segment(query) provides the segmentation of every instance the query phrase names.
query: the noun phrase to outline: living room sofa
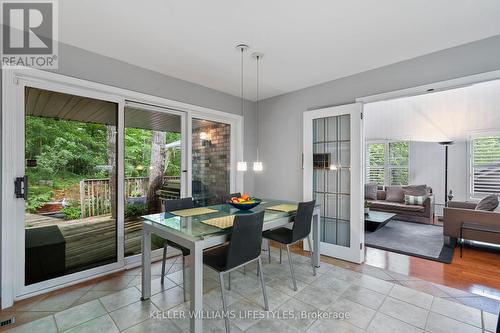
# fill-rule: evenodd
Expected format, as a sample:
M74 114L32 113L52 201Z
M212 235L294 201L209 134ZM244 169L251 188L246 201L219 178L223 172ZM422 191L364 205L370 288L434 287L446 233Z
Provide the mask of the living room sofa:
M368 198L365 192L365 201L370 204L370 210L388 212L397 214L395 218L396 220L429 224L433 223L434 211L434 197L432 193L432 188L424 185L426 199L424 201L421 205L408 205L404 203L404 194L401 200L395 201L392 199L387 201L387 188L383 187L378 188L376 196L376 200ZM400 188L404 189L417 187L415 186L409 186Z
M447 207L444 208L443 221L443 233L446 244L454 244L459 237L460 239L460 230L462 223L472 224L476 224L483 228L487 228L491 227L495 229L500 229L500 207L497 207L494 211L476 210L477 203L467 202L462 202L450 201ZM465 239L496 244L500 244L500 234L489 232L470 230L465 230L463 235Z

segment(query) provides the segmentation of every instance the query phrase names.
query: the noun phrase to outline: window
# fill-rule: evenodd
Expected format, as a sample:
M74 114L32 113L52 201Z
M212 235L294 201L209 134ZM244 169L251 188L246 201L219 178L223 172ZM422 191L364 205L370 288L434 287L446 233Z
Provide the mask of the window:
M479 198L491 193L500 194L500 134L488 135L473 137L470 142L471 146L471 170L470 174L471 198Z
M378 142L368 143L366 146L367 153L365 181L372 183L376 183L380 185L408 185L409 181L409 141L386 141L384 142Z

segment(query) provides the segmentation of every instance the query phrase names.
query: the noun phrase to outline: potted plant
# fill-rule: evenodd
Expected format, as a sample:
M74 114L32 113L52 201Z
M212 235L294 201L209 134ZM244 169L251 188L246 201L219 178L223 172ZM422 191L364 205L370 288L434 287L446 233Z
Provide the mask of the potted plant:
M364 211L365 215L368 215L371 207L373 205L370 202L366 201L365 202L364 207Z
M130 192L127 203L128 202L129 205L138 204L146 205L147 197L141 190L134 190Z

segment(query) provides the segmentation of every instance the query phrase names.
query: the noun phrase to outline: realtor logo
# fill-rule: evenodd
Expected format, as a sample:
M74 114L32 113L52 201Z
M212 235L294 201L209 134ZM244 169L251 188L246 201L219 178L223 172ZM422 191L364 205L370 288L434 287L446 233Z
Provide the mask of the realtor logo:
M57 68L57 14L55 13L56 5L55 1L39 1L33 0L29 2L19 1L3 1L2 4L2 67L22 66L53 69Z

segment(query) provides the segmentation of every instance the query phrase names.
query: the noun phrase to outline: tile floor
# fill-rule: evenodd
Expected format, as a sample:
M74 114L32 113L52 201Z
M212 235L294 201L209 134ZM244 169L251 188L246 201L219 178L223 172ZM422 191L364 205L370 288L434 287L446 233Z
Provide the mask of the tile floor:
M263 254L264 272L271 311L279 311L284 315L308 313L308 318L265 318L261 319L235 318L231 320L231 332L373 332L430 332L494 332L497 316L492 309L464 305L460 298L472 297L468 293L366 265L356 267L356 271L323 262L316 277L312 275L308 257L293 254L299 291L293 292L287 258L279 265L277 250L272 250L272 264L267 264L267 253ZM14 307L0 313L1 319L16 315L17 327L9 326L11 332L47 333L56 332L189 332L189 319L174 318L189 307L189 303L183 301L182 276L180 258L170 258L167 263L169 270L164 286L160 284L160 263L153 264L152 296L150 301L140 302L140 269L136 268L16 303ZM241 270L231 274L232 281L231 290L226 292L229 308L237 313L241 311L263 310L263 298L254 267L248 267L245 275ZM204 280L204 302L206 311L220 310L222 306L217 274L206 268ZM204 319L205 332L224 332L224 321L219 318ZM315 317L322 311L332 314L348 313L350 318L338 319Z

